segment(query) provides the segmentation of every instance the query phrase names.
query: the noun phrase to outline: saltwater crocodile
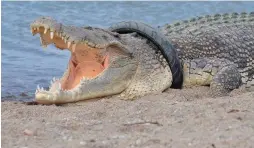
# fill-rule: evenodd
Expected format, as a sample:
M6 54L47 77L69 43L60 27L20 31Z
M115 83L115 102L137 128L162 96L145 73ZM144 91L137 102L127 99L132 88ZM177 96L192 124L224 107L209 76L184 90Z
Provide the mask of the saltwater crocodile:
M54 44L59 49L68 49L71 53L71 57L66 71L61 79L54 79L51 83L49 90L38 87L35 93L35 98L36 102L44 104L56 104L72 102L88 99L120 94L122 98L130 99L147 94L161 92L173 84L174 87L181 87L182 73L179 59L176 52L168 41L158 32L155 29L144 24L140 24L141 28L145 29L151 33L156 33L159 35L157 39L163 41L163 43L158 44L164 47L157 46L151 41L135 34L120 34L103 29L91 27L90 26L84 27L66 26L49 17L40 17L31 23L31 31L33 35L39 33L42 47L46 47L50 44ZM170 56L164 58L161 52L165 53ZM168 51L163 51L165 47ZM171 73L171 68L173 72L173 76ZM166 62L170 60L170 64ZM176 81L172 81L172 76L174 80Z
M57 103L65 103L119 94L124 99L133 99L148 94L161 92L170 87L177 88L189 85L210 85L212 95L218 96L225 95L230 91L241 86L252 89L254 85L254 50L253 13L247 14L244 13L240 14L230 14L200 17L172 25L167 25L161 28L165 36L155 29L143 23L131 21L118 23L114 25L109 29L103 29L91 27L82 27L66 26L49 17L42 17L34 21L31 25L31 30L33 34L39 33L42 47L53 43L58 49L69 49L71 52L71 57L66 71L62 78L53 81L49 89L37 88L35 95L35 100L39 103L48 104ZM184 75L182 79L182 70Z

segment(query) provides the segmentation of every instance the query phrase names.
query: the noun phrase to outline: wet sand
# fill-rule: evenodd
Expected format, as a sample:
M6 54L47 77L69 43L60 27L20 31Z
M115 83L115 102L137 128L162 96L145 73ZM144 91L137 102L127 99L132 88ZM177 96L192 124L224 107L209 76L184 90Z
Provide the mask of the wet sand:
M169 90L161 94L148 96L132 101L124 101L117 98L112 98L67 105L68 106L55 106L29 105L19 102L2 102L2 148L8 148L19 147L35 148L46 147L44 148L81 147L110 148L117 147L121 148L126 147L193 147L209 148L234 147L240 148L254 147L254 92L243 92L239 90L233 91L229 96L216 98L209 97L208 87L198 87L196 88L188 88L181 90Z

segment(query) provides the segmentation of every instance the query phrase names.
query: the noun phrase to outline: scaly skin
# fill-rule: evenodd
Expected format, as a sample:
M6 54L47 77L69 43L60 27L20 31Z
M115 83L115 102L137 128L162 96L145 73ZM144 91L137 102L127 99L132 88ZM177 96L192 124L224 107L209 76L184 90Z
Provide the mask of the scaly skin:
M226 95L231 91L241 86L249 90L254 90L254 12L248 14L244 13L239 14L237 13L209 16L193 18L192 19L179 22L169 25L168 24L160 28L163 33L168 39L169 41L178 52L179 57L182 63L183 73L183 86L188 87L188 86L201 85L210 86L212 96L222 96ZM120 32L133 29L131 20L123 25L114 24L110 29L112 31Z
M65 26L49 18L39 19L30 25L32 28L43 27L32 31L33 33L42 32L47 26L61 36L67 36L74 46L84 44L92 47L93 55L105 57L100 51L103 51L110 55L107 69L104 65L104 70L98 72L96 76L89 79L85 78L74 87L66 87L69 91L64 91L61 85L68 75L69 69L61 79L53 83L49 91L39 89L36 93L36 101L45 104L73 102L88 99L119 94L122 98L131 99L151 93L158 93L171 86L174 77L173 85L184 86L203 85L210 86L212 96L222 96L227 94L232 90L241 86L251 90L254 88L254 50L253 13L248 14L244 13L240 14L235 13L229 14L200 17L195 18L188 21L184 21L170 25L166 25L160 29L167 38L161 37L157 38L158 31L154 30L150 34L136 22L126 22L113 25L109 31L92 27L84 28ZM55 37L53 42L57 48L64 49L68 45L64 41L66 37L59 41ZM174 48L168 48L162 45L166 39ZM131 30L126 33L139 32L136 34L121 34L121 31ZM178 63L177 55L181 58L182 68ZM78 51L86 51L88 47L83 46ZM181 69L184 71L183 84L181 78ZM166 49L162 50L157 45L161 45ZM73 46L68 50L74 53ZM44 39L42 45L48 44ZM112 31L120 32L120 34L111 32ZM76 52L77 55L83 55L79 52ZM175 55L174 49L178 50ZM105 35L109 37L104 38Z
M148 94L161 92L172 85L172 81L171 68L173 68L173 73L181 73L180 64L176 51L171 48L168 48L168 52L172 57L169 59L173 64L168 63L161 53L161 49L156 46L153 42L144 38L137 34L120 34L97 28L89 27L82 27L66 26L49 17L40 17L31 24L31 31L33 35L40 34L41 38L41 44L44 48L49 44L54 44L59 50L68 49L71 53L71 58L67 70L61 79L54 80L48 90L38 87L35 94L35 101L42 104L57 104L73 102L107 96L118 95L125 99L131 99ZM170 45L166 40L160 37L160 33L151 28L144 26L145 30L158 34L158 39L161 39L165 45ZM174 64L180 65L175 67Z
M172 25L166 25L161 28L162 32L166 35L178 52L180 58L184 66L184 86L201 85L210 85L212 95L217 96L221 96L225 95L232 90L241 86L246 88L249 90L254 90L254 12L248 14L244 13L238 14L239 13L225 14L217 14L213 16L206 15L208 16L194 18L187 21L178 22Z

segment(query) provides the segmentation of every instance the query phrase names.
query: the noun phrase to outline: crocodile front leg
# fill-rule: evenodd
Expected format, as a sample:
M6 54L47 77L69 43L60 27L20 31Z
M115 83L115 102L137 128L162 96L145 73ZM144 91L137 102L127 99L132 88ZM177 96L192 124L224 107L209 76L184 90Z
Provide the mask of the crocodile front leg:
M213 97L224 96L234 89L238 88L241 84L242 83L241 79L241 75L239 71L237 70L237 66L233 63L229 61L224 59L212 58L202 58L198 59L188 60L183 61L184 63L184 82L183 86L186 87L196 85L206 86L210 86L210 92Z
M212 96L223 96L227 94L234 89L239 88L242 82L241 80L241 76L235 65L229 64L231 65L226 65L220 69L216 75L214 76L212 81L210 85L210 88Z

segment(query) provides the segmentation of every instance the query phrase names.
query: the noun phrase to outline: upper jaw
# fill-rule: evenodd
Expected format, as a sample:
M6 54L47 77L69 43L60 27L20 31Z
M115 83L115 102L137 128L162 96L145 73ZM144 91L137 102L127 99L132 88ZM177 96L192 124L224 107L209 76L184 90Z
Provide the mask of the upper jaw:
M33 32L32 28L36 28L37 30L41 27L43 27L48 30L50 30L52 32L59 32L61 29L62 24L57 22L57 21L50 17L40 17L34 21L30 24L31 30L33 34L34 30Z
M85 44L93 48L101 49L106 47L112 42L117 42L119 41L119 37L117 33L109 32L109 31L97 28L89 27L84 27L66 26L58 22L50 17L41 17L32 22L30 26L32 35L39 33L41 37L41 45L46 48L48 44L54 43L56 47L60 48L61 49L68 49L72 46L75 50L76 45L79 44Z

